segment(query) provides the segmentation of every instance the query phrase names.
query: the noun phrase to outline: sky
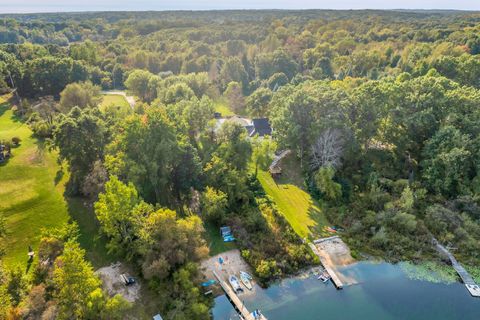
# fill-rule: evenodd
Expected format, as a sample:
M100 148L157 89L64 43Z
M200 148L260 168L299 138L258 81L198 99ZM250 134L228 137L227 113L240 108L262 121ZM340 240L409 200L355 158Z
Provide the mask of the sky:
M121 11L128 10L132 11L157 10L200 10L223 9L307 9L315 8L322 9L448 9L471 10L480 10L480 0L0 0L0 13L53 12L76 11Z

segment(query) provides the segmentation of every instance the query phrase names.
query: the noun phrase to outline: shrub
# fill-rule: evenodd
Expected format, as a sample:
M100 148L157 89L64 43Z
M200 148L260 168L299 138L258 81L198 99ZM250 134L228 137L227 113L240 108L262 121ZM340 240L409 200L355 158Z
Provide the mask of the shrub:
M11 139L12 143L14 146L18 146L20 144L21 140L19 137L16 136Z

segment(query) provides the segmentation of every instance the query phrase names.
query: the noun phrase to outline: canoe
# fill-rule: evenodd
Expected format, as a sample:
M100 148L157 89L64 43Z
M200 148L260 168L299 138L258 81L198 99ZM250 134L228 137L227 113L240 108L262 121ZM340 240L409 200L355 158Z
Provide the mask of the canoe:
M240 273L240 278L245 287L249 290L252 290L253 287L250 281L247 276L244 273Z

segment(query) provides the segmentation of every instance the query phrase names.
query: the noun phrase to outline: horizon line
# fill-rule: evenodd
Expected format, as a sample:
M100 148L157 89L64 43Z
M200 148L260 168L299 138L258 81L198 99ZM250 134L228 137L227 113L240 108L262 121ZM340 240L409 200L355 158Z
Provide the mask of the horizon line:
M446 12L467 12L476 13L480 12L480 9L457 9L441 8L437 9L433 8L345 8L341 9L337 8L223 8L221 9L210 8L206 9L156 9L134 10L113 10L108 9L96 10L75 10L53 11L34 11L0 12L0 15L17 15L40 14L54 14L65 13L69 14L82 13L119 13L124 12L128 13L165 12L207 12L247 11L405 11Z

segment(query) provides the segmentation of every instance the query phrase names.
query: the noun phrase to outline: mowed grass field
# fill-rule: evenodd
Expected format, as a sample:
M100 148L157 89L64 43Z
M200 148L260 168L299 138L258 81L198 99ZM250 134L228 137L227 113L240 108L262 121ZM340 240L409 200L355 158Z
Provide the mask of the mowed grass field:
M8 96L2 96L0 100L0 140L10 141L13 136L20 137L22 141L19 147L12 149L13 155L8 162L0 165L0 214L5 215L7 232L6 241L6 255L3 259L7 265L26 265L28 246L31 245L36 252L42 229L58 227L70 220L75 220L79 224L81 233L80 242L87 251L87 256L97 266L108 262L109 258L105 250L105 240L97 237L98 231L92 210L77 201L64 198L65 185L69 177L57 162L56 154L48 151L44 143L33 137L30 128L13 114L10 104L7 100Z
M123 115L123 116L128 114L131 112L131 108L125 97L119 94L104 94L101 102L98 108L103 112L114 112L118 114L119 115Z
M303 189L303 178L301 173L299 164L293 155L290 155L282 161L281 166L283 170L282 176L274 180L268 171L258 170L258 179L266 193L274 200L280 212L282 213L293 228L300 237L311 239L319 236L323 233L322 228L329 224L318 202L307 192Z

